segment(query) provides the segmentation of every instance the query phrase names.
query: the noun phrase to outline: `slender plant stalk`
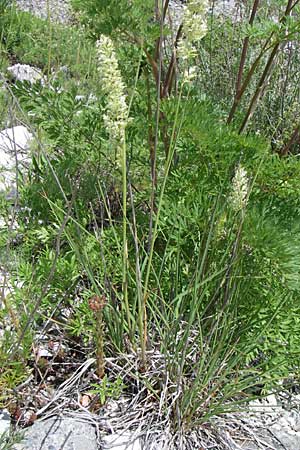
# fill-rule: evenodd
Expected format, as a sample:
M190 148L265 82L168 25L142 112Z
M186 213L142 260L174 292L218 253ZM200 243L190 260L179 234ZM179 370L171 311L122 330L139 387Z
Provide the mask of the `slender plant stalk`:
M176 49L182 33L182 24L181 24L178 29L171 58L168 69L165 81L162 90L162 98L163 98L170 95L171 93L172 83L173 81L176 64Z
M132 334L131 321L130 311L128 297L128 271L129 267L128 256L127 228L127 170L126 147L125 135L121 149L121 160L122 182L122 203L123 225L122 223L123 231L123 262L122 273L123 271L122 280L122 284L123 300L126 314L129 333L130 335Z
M48 80L50 77L51 71L51 67L52 47L52 26L50 10L50 0L47 0L47 14L48 34L48 55L47 70L47 74Z
M101 380L104 376L105 372L105 365L104 344L104 332L103 315L102 310L100 310L96 312L96 334L97 338L96 347L96 354L97 374L98 376Z
M159 0L155 0L155 11L156 21L163 24L168 10L169 4L169 0L161 0L161 7L159 4ZM161 33L159 37L156 41L155 46L154 59L157 63L159 59L160 47L162 43L163 36Z
M136 44L141 48L142 48L147 60L151 67L154 79L157 85L158 83L159 69L157 63L153 57L149 52L145 46L143 40L137 36L132 34L126 30L123 30L123 34L128 38L129 42Z
M179 115L179 109L181 101L182 93L182 86L181 88L178 99L173 127L171 136L169 152L167 158L165 165L165 171L160 192L157 210L155 219L153 232L151 241L149 254L147 262L145 280L144 284L143 299L146 309L146 305L149 294L148 290L153 257L154 251L154 247L157 236L158 226L163 200L165 190L170 168L175 150L175 145L174 141L176 133L175 133Z
M242 82L243 74L249 43L249 36L246 36L244 40L239 67L237 78L236 87L236 96L240 90ZM260 0L254 0L254 1L251 14L249 21L249 25L252 26L256 15Z
M151 95L150 90L150 86L149 75L147 71L145 75L146 80L147 98L147 103L148 125L148 143L150 151L151 174L151 178L152 184L157 185L157 174L155 162L155 138L153 130L152 121Z
M293 45L289 45L291 46L288 46L288 59L287 64L285 68L283 68L284 76L283 74L284 80L282 91L280 96L281 98L281 119L285 118L284 117L285 104L286 98L286 94L288 86L291 73L291 67L293 52Z
M148 251L150 251L152 241L153 223L153 218L155 207L156 181L156 155L157 153L160 116L161 94L161 88L162 66L163 63L162 58L162 41L163 35L164 17L162 12L163 10L163 0L161 6L160 23L160 32L158 52L158 59L157 63L158 67L158 77L156 86L157 90L156 104L155 119L155 130L154 143L153 148L150 147L151 176L151 183L150 206L149 232L148 241Z
M65 216L57 234L55 246L55 256L46 280L42 289L40 295L36 300L33 308L29 315L17 342L12 348L11 354L12 357L22 343L27 331L32 323L37 312L42 302L46 295L49 290L50 284L55 274L57 266L58 259L60 254L62 236L64 232L70 217L73 204L74 204L76 191L75 189L73 192L71 201L68 204L67 210Z
M129 192L131 204L132 214L132 233L134 242L135 250L136 274L136 280L138 303L138 323L140 340L141 356L141 369L143 372L146 368L147 359L146 361L147 332L147 317L145 305L143 301L142 278L141 274L140 259L140 254L138 237L137 228L136 218L132 188L131 183L129 183Z
M151 177L150 211L148 245L148 252L151 252L151 248L153 239L153 219L155 208L155 199L157 183L156 180L156 158L158 143L158 138L160 115L161 93L161 86L162 66L163 62L162 57L162 45L164 21L163 6L163 0L161 0L160 29L160 36L158 42L158 75L156 87L157 91L156 111L155 114L156 120L154 141L154 145L150 147ZM146 346L147 332L146 309L146 300L147 296L145 296L139 300L143 302L140 308L140 334L143 328L143 337L141 340L141 359L142 369L146 369ZM149 98L148 109L150 113L149 104L151 109L151 107Z
M246 60L249 44L249 36L246 36L244 40L243 45L240 61L236 84L236 91L235 96L233 102L233 106L229 114L228 118L227 123L231 122L233 118L235 110L238 104L241 97L241 91L243 75ZM249 25L252 26L255 18L259 3L259 0L254 0L251 15L249 21Z
M227 121L228 125L232 122L233 118L242 98L255 72L255 71L264 55L267 50L268 50L271 39L271 34L270 36L265 43L261 50L259 54L251 66L240 89L238 93L236 93Z
M159 20L159 0L155 0L155 16L157 23Z
M78 66L80 62L80 58L81 46L81 36L80 36L76 52L76 65ZM89 65L88 66L89 68Z

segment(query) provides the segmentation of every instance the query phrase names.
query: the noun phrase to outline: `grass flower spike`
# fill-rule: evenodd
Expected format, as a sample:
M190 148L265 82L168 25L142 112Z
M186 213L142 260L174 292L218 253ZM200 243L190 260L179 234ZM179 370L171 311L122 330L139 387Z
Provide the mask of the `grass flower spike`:
M232 183L232 192L230 198L231 206L236 212L240 211L246 207L247 203L248 194L249 188L249 184L246 170L240 165L239 165L236 170Z
M104 123L112 141L113 141L119 146L123 144L125 140L125 129L128 122L128 108L126 103L125 84L123 83L121 73L118 66L118 61L115 52L113 42L109 37L102 35L97 42L97 54L99 66L98 70L101 75L102 86L103 90L107 97L106 113L104 116Z
M106 128L115 147L116 152L115 157L116 162L120 167L122 175L122 208L123 220L122 224L123 228L123 252L122 283L123 301L124 309L126 313L128 326L130 327L130 313L128 299L128 283L127 279L128 265L127 222L127 161L125 131L126 127L129 121L128 114L128 107L126 103L125 86L123 82L116 55L113 43L109 37L102 35L97 42L97 54L99 66L98 70L102 78L102 88L107 97L106 112L103 118Z
M186 61L196 56L196 49L195 45L206 35L207 31L207 27L206 14L208 10L209 6L208 0L190 0L187 5L185 11L183 19L183 30L182 28L183 35L179 42L178 47L178 54L182 59Z

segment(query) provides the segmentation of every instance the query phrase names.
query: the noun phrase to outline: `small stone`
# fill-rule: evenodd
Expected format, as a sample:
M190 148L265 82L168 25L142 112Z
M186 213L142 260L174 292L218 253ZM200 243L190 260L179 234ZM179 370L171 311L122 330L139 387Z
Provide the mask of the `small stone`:
M111 449L116 450L141 450L142 448L141 444L139 439L134 439L132 435L129 433L123 433L121 434L116 434L108 435L103 438L103 450L107 450Z
M80 102L85 100L85 96L83 95L76 95L75 98L75 100L79 102L80 100Z
M281 407L279 406L275 395L270 395L266 397L266 398L254 400L249 403L250 411L256 413L264 413L268 414L279 413L281 412Z

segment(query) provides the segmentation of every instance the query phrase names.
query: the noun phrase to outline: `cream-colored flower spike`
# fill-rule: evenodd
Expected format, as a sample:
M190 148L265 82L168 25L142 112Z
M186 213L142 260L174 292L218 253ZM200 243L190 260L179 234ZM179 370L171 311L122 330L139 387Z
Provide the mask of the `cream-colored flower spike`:
M182 37L179 42L177 51L179 56L184 60L188 60L192 58L196 55L196 49L195 45L207 34L207 26L206 15L209 8L209 4L208 0L189 0L186 6L183 18L183 22Z
M246 207L248 198L249 188L249 182L246 170L240 165L239 165L236 170L232 183L232 192L230 198L231 205L232 209L236 211L236 212L240 211Z
M118 67L118 61L115 52L114 46L112 41L109 37L102 35L96 44L97 50L98 65L98 70L101 75L102 88L107 98L106 113L104 116L104 122L111 139L116 142L117 145L121 145L125 139L125 129L128 122L128 108L126 103L125 86L122 80L121 72Z

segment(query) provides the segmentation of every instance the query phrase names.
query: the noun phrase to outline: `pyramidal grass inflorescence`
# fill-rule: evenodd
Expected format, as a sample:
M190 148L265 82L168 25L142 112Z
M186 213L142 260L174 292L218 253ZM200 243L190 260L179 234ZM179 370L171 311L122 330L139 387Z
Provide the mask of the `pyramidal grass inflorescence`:
M128 107L126 103L125 86L123 82L117 59L113 42L108 36L102 35L97 42L96 46L97 48L98 70L101 76L102 89L106 96L106 112L104 115L104 123L111 140L119 147L123 145L125 140L125 131L128 120Z
M197 53L196 45L200 42L207 33L207 23L206 16L209 8L209 4L208 0L190 0L186 6L183 18L182 27L182 37L179 42L177 51L179 56L183 61L187 61L195 57Z
M242 210L246 207L248 199L249 187L249 182L246 170L239 164L235 172L232 182L232 191L230 197L230 201L232 209L237 212Z

